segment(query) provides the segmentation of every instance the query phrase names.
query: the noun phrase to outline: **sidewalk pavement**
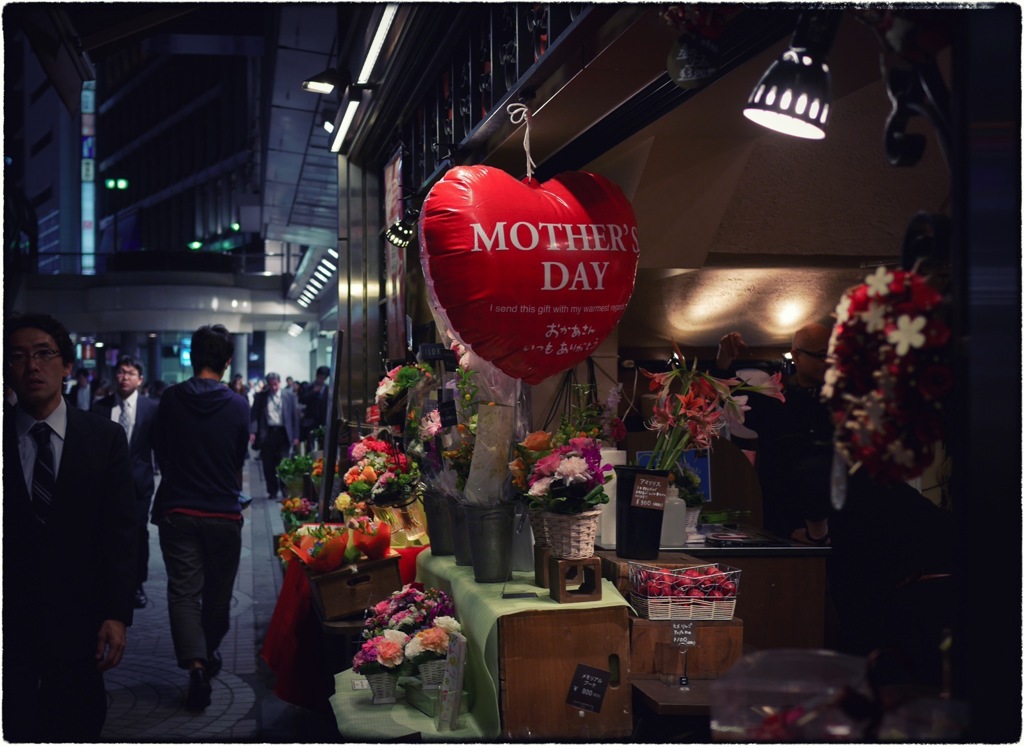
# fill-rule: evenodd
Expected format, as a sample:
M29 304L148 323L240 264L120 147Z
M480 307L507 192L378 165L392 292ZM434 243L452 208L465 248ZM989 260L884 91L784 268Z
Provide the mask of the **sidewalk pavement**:
M333 717L284 703L272 693L274 676L258 656L284 576L274 552L273 535L282 529L278 502L267 499L258 460L250 457L244 470L243 492L255 498L244 512L241 559L232 602L231 627L220 648L224 667L212 681L211 705L199 714L187 711L184 706L188 683L187 671L177 667L172 644L166 598L166 575L155 525L150 527L149 579L144 587L150 601L144 609L136 610L133 625L128 629L128 648L120 665L105 675L109 711L102 737L105 742L133 743L164 742L254 743L341 742Z

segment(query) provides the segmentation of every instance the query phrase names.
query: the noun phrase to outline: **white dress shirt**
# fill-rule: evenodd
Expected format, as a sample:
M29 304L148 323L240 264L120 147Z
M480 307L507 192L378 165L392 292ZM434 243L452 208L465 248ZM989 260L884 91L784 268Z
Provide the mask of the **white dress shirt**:
M132 432L135 424L138 400L138 391L137 389L131 393L127 399L122 400L119 396L115 394L116 406L111 407L111 420L116 423L120 423L121 408L127 404L128 408L128 412L129 426L126 432L127 439L130 441Z

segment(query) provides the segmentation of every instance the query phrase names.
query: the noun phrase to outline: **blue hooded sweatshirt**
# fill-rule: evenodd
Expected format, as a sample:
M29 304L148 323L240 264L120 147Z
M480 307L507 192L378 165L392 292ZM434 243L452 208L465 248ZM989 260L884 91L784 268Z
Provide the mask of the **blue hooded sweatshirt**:
M171 510L182 509L224 514L239 514L240 475L249 443L249 406L247 400L219 381L193 377L184 382L168 387L161 396L155 426L154 448L161 473L161 481L155 497L152 518L153 523L158 523L164 514Z

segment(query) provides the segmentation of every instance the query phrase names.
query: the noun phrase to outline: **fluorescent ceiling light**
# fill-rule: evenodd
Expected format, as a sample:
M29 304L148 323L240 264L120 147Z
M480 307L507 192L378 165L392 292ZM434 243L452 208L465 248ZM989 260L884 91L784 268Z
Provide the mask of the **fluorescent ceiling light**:
M331 152L336 153L340 151L343 142L359 106L360 101L349 101L346 108L340 124L334 134L330 148Z
M357 80L357 84L367 84L381 52L389 30L398 8L398 4L387 4L384 9L382 16Z
M321 259L321 264L328 268L332 272L337 270L337 266L333 264L325 259Z
M327 250L328 252L333 258L338 259L339 255L336 250L332 248L328 248Z

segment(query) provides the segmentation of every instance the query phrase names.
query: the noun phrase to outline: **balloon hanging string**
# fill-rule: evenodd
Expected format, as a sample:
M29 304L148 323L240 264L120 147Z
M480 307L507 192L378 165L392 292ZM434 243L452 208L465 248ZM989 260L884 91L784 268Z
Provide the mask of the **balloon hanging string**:
M526 165L527 181L531 181L533 176L533 169L537 167L531 155L530 132L532 124L532 116L528 107L522 103L512 103L507 106L507 111L510 116L510 120L513 124L518 125L525 122L525 131L523 143L526 156Z

